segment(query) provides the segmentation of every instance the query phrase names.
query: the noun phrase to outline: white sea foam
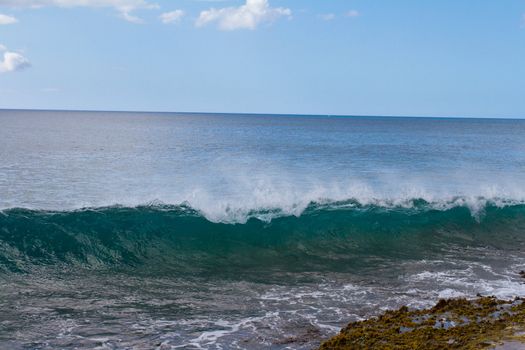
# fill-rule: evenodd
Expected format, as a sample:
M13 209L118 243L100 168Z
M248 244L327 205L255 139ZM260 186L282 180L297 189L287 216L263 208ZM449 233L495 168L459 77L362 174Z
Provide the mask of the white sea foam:
M434 272L428 271L424 271L409 277L408 282L417 285L421 282L435 285L436 283L443 287L437 291L437 298L448 298L470 296L470 297L478 293L485 295L491 295L503 299L512 299L517 296L525 295L525 286L522 282L507 276L493 274L494 278L483 278L473 273L472 266L462 271L455 270Z
M161 184L146 184L131 191L125 191L121 188L103 188L79 187L77 191L65 192L61 195L40 197L37 191L35 196L27 197L17 195L13 197L0 196L0 209L19 207L34 209L69 210L87 207L100 207L118 205L134 207L151 203L156 204L180 205L185 204L195 209L213 222L244 223L252 216L267 221L279 216L299 216L313 203L330 208L343 208L358 204L365 206L371 205L389 208L412 208L416 204L415 199L420 199L428 203L428 209L446 210L458 206L467 207L475 217L481 217L487 205L504 206L525 203L525 187L522 180L502 177L484 181L475 178L469 179L466 175L451 174L446 183L442 181L434 181L432 174L416 176L404 174L375 175L372 179L367 179L361 174L349 175L345 178L337 177L322 177L305 174L290 173L284 169L274 168L252 173L247 169L237 166L233 169L223 169L215 173L193 179L189 176L178 183L171 181Z

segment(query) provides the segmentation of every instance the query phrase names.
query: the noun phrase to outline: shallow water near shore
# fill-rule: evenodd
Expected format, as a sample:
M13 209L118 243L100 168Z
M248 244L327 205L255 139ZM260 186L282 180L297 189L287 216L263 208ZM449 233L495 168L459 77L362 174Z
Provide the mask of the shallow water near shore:
M432 306L438 298L485 295L507 298L525 294L525 286L518 273L525 265L525 122L513 120L272 116L81 112L51 112L0 111L0 334L0 349L69 349L182 348L225 349L236 348L311 349L339 331L345 324L403 305L419 308Z

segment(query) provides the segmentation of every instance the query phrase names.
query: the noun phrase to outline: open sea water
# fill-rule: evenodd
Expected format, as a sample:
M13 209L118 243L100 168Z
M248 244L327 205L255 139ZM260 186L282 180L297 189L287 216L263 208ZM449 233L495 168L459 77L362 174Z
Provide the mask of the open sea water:
M348 323L400 306L427 307L442 297L493 295L504 298L525 294L525 287L517 273L525 266L525 120L303 116L47 111L0 111L0 349L312 349Z

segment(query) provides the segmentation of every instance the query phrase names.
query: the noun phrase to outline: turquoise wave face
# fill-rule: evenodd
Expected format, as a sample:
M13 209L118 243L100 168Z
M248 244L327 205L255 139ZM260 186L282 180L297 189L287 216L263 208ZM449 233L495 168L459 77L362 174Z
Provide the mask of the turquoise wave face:
M101 269L114 268L152 273L252 275L280 272L313 271L343 271L376 267L374 261L385 263L411 259L423 259L441 255L453 247L470 246L491 247L513 251L525 246L525 205L501 207L487 205L476 218L466 207L458 206L445 210L432 209L427 203L416 200L411 208L370 206L363 206L352 202L333 205L312 205L300 216L277 217L268 222L253 218L242 224L212 223L191 208L183 206L110 207L72 211L38 211L23 209L9 209L0 213L0 267L5 272L27 272L36 266L46 265ZM256 216L267 214L260 212Z

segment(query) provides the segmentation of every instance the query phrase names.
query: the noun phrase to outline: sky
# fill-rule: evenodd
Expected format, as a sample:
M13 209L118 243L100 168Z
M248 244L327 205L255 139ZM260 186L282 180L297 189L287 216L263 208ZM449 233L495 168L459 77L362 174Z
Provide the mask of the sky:
M409 0L53 0L0 0L0 108L244 113L498 117L525 118L525 0L449 0L431 1Z

